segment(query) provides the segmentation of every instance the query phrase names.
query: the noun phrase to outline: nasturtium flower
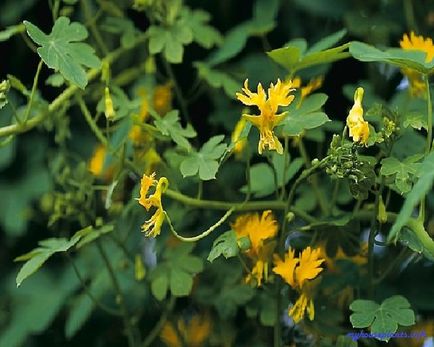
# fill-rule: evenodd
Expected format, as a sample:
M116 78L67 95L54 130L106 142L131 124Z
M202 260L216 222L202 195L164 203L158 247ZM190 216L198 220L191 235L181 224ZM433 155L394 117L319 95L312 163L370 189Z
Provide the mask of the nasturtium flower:
M263 212L261 216L257 213L246 214L239 216L231 226L237 235L237 239L244 237L248 237L251 244L250 248L246 253L254 265L252 271L246 278L246 283L251 283L255 282L258 287L262 284L263 279L268 280L269 264L276 244L271 240L276 236L278 229L278 225L273 213L269 210Z
M425 38L422 36L418 36L413 32L411 32L410 35L404 34L402 39L400 43L401 48L405 50L417 50L426 53L426 57L425 61L428 63L431 62L434 57L434 46L433 42L431 38Z
M362 103L364 92L364 88L360 87L355 91L354 98L354 103L351 109L347 118L346 123L348 127L350 137L352 137L354 142L358 142L362 144L366 145L368 140L369 134L369 126L368 122L364 120L363 115L363 110Z
M194 315L187 320L182 318L178 319L176 326L170 321L166 321L160 333L161 340L169 347L181 347L185 346L192 347L202 347L208 339L211 332L212 325L209 315Z
M426 39L422 36L417 36L413 31L409 34L404 34L402 39L400 43L401 48L405 50L415 50L424 52L426 55L426 63L431 62L434 57L434 46L433 42L431 38L426 38ZM426 93L426 87L423 76L422 74L412 69L408 68L405 68L401 70L403 74L407 77L409 84L409 90L410 94L414 97L424 97Z
M295 303L288 311L288 315L292 317L292 318L296 324L300 322L304 317L307 311L309 319L312 321L314 318L314 305L312 297L308 296L306 293L302 292L298 299L297 299Z
M244 114L243 117L257 127L260 133L260 140L258 144L258 151L261 155L264 149L274 150L283 155L283 147L273 130L277 125L281 123L287 112L277 114L278 106L287 106L294 100L294 95L289 95L293 90L291 81L287 82L281 82L279 78L276 84L271 83L268 89L268 97L260 82L258 85L256 94L248 89L248 80L246 79L242 90L244 94L240 93L236 93L237 98L244 104L248 106L257 106L261 114L255 115Z
M294 305L288 310L288 314L292 317L295 323L297 323L303 319L307 310L309 320L314 320L314 315L313 292L314 284L311 280L317 277L322 270L321 265L324 261L320 256L322 251L318 248L314 249L308 247L300 253L299 257L295 257L295 251L290 248L285 255L284 260L282 260L279 256L275 255L273 272L281 276L284 281L289 284L292 288L297 290L300 294Z
M163 223L165 219L165 214L162 205L161 199L164 192L167 188L169 183L166 177L162 177L157 181L155 178L155 172L149 176L144 174L141 180L139 204L142 205L148 212L151 208L155 208L155 211L151 218L145 222L142 226L142 232L144 232L147 237L155 237L160 234L161 228ZM152 186L155 186L155 190L154 193L148 196L149 191Z
M275 267L273 268L273 272L277 274L283 278L291 287L295 288L297 285L295 281L295 269L299 262L299 259L295 255L295 250L289 249L285 255L283 261L279 256L275 255L274 259L274 263Z

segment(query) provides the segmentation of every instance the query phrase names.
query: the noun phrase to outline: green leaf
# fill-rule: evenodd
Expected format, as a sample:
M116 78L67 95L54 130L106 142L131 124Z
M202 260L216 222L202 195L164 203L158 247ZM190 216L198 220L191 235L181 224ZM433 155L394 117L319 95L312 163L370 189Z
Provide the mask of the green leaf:
M231 230L224 233L217 238L214 242L211 250L207 258L208 262L212 262L222 254L226 259L233 257L237 255L239 250L238 249L237 238L236 233L232 230Z
M193 279L190 274L181 270L177 268L172 268L170 271L170 290L174 296L188 296L191 291L193 283Z
M157 128L163 135L171 137L173 141L181 147L190 152L191 146L187 138L191 138L196 136L196 132L189 123L185 128L182 128L179 119L179 110L172 110L162 117L155 113L151 113L155 119L154 123Z
M415 162L421 159L421 155L415 155L405 159L401 162L397 159L393 157L386 158L381 161L382 166L380 172L383 176L394 176L394 181L397 188L402 195L410 191L412 183L412 180L418 171L421 164Z
M218 170L219 164L217 160L224 154L227 147L227 145L223 143L224 135L219 135L211 138L204 144L199 152L193 151L181 162L180 170L184 177L199 175L200 180L208 180L215 179L215 176Z
M417 71L423 74L429 74L434 72L434 61L428 62L430 63L425 62L426 52L415 50L406 50L395 48L390 48L383 51L364 43L355 41L356 42L351 42L349 51L352 56L357 59L364 62L382 62L394 65L400 68L409 68Z
M24 24L31 39L40 46L37 50L39 55L48 67L60 72L64 77L67 80L83 89L85 88L88 82L84 66L91 68L99 68L101 63L98 57L96 56L92 47L85 43L79 42L87 38L88 33L85 27L77 22L70 23L69 17L59 17L52 28L52 32L48 35L44 33L37 27L30 22L24 21Z
M288 115L282 123L284 126L281 133L285 136L296 136L301 134L304 130L316 128L331 120L327 116L324 112L313 112L306 115L302 117L290 114Z
M336 61L347 58L350 54L347 52L348 44L344 44L340 46L319 51L317 51L318 47L325 46L329 43L320 41L317 47L313 46L313 50L309 50L304 54L298 45L289 45L285 47L273 50L266 54L277 63L284 67L293 75L298 71L312 66L330 63ZM329 40L332 41L333 38Z
M24 25L20 24L16 25L15 25L7 27L5 30L1 31L0 32L0 42L6 41L13 36L19 33L21 33L25 31L25 29Z
M83 236L88 232L88 228L84 229L80 230L73 235L70 240L63 238L52 238L44 240L38 242L39 247L25 254L15 258L15 261L27 261L21 268L16 278L17 288L21 285L23 281L36 272L54 253L65 252L78 243Z
M418 171L420 175L418 180L413 187L411 191L407 196L395 222L392 227L388 236L388 241L396 241L400 230L407 222L410 218L413 210L416 206L426 195L431 189L434 178L434 151L427 156L421 164Z
M121 36L121 43L122 47L126 48L130 48L133 46L137 31L134 24L131 20L125 18L113 17L107 17L102 26L101 26L105 31L113 33L120 34Z
M403 122L403 126L406 128L411 127L418 130L421 130L422 128L427 129L427 121L426 117L423 113L417 112L412 112L407 114L404 121Z
M396 295L384 300L380 305L370 300L356 300L350 305L350 309L354 312L350 315L350 320L354 328L365 328L370 327L371 334L373 334L379 340L387 341L391 338L387 334L392 334L396 332L398 328L398 324L404 326L409 326L415 324L415 316L413 311L410 307L410 303L402 296Z
M163 256L165 260L158 265L152 272L150 276L151 280L151 291L156 298L161 301L166 297L168 288L174 296L188 296L191 291L193 283L193 279L195 275L203 270L203 263L202 259L190 254L195 244L181 244L175 248L171 248L166 251Z
M223 72L219 71L215 69L212 69L203 63L195 63L195 65L198 70L199 76L205 80L208 84L214 88L222 88L225 92L230 98L235 99L235 95L239 88L239 82L234 79L229 75Z
M158 273L157 271L157 275L153 280L151 284L151 289L152 293L157 300L162 301L166 296L169 284L168 274L167 276L168 271L163 271L160 268Z
M323 38L319 41L312 45L306 53L308 54L310 53L319 52L330 48L336 44L347 34L347 30L345 29L341 29L343 30L338 31Z
M149 50L151 54L156 54L162 52L169 63L177 64L182 62L184 49L184 45L191 43L193 39L193 34L189 26L182 20L179 20L170 27L151 26L148 30L149 38Z
M208 12L201 10L191 10L185 7L181 15L192 31L193 39L196 42L201 46L207 49L209 49L216 45L220 44L223 40L221 34L213 27L207 24L210 20L210 16Z

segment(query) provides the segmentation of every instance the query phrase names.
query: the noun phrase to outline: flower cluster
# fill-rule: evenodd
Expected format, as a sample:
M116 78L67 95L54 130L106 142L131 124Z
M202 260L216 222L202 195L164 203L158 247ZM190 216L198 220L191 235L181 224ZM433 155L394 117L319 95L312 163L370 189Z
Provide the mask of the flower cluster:
M302 251L299 257L295 257L295 250L290 248L285 255L283 261L279 256L275 255L273 272L280 276L294 289L301 294L293 306L289 309L288 313L293 319L296 324L303 319L307 310L309 320L314 320L313 288L313 284L310 280L315 279L323 269L319 266L325 261L320 256L321 249L314 249L308 247Z
M260 82L258 85L256 94L248 89L248 80L246 79L242 91L246 94L238 93L236 94L237 98L244 104L248 106L257 106L260 111L260 115L255 116L255 115L244 114L243 117L257 127L260 133L260 140L258 144L258 151L261 155L264 149L275 150L280 154L283 154L283 147L273 130L277 125L281 123L287 113L285 112L278 114L277 113L279 106L287 106L294 100L294 95L289 95L290 92L294 91L291 81L287 82L282 82L279 78L275 86L272 82L268 90L268 99L264 89Z
M162 205L161 199L164 192L167 188L169 183L166 177L162 177L157 181L155 178L155 172L148 177L145 173L141 180L140 194L139 203L141 205L148 211L152 208L156 208L153 216L142 225L142 231L149 237L155 237L160 234L161 228L165 218L165 214ZM156 186L154 193L148 196L149 190L152 186Z
M251 259L254 264L253 269L246 279L247 284L255 282L257 286L261 285L263 280L268 280L268 268L274 249L276 243L271 240L276 236L278 229L278 225L271 211L268 210L263 212L261 216L258 213L246 214L239 216L231 226L239 239L246 237L250 240L251 245L246 254Z
M351 109L347 118L346 123L348 127L350 137L352 137L354 141L366 145L369 135L369 126L368 122L364 120L363 116L362 99L363 101L364 89L360 87L355 91L354 98L354 104Z

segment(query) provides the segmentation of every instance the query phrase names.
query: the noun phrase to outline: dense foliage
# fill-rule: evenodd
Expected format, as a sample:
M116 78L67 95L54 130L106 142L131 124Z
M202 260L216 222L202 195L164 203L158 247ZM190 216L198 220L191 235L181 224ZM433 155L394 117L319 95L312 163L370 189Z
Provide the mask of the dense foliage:
M37 346L247 346L252 347L271 346L434 346L434 194L433 111L430 79L434 72L434 5L431 1L263 0L248 1L140 0L4 0L0 5L0 42L3 60L0 70L0 255L0 347Z

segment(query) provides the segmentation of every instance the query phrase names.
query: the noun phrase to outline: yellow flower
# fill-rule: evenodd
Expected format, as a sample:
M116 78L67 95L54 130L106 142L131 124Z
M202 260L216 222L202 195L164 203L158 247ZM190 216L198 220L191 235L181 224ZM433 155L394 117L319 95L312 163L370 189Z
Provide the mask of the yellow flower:
M278 226L271 209L263 212L261 217L258 213L246 214L239 216L231 226L235 232L238 238L246 236L250 239L251 245L251 250L256 256L262 247L265 240L273 237L277 234Z
M102 171L103 171L106 154L106 147L102 145L98 145L95 150L89 162L88 166L89 170L93 175L97 176L101 175Z
M302 87L302 81L300 77L295 77L292 81L292 87L298 89L300 88L301 97L300 104L305 97L309 95L313 92L318 89L322 86L324 80L324 76L318 76L317 78L311 79L307 85Z
M354 98L354 104L351 109L347 118L346 123L349 129L349 133L350 137L352 137L354 142L360 142L366 146L369 135L369 126L368 122L364 120L363 115L362 101L363 99L364 89L360 87L355 91Z
M152 217L148 220L142 225L142 232L145 232L146 237L155 237L160 234L161 228L165 218L164 210L163 209L161 200L162 194L167 188L169 184L167 178L161 177L157 182L155 179L155 172L149 176L144 174L141 181L139 204L142 205L148 212L152 207L156 208L156 209ZM156 186L155 191L152 195L148 196L149 190L152 186Z
M257 106L260 111L260 115L258 116L243 114L243 117L257 127L260 133L260 140L258 144L258 151L260 155L267 146L269 150L276 150L279 154L283 154L283 148L277 137L273 131L274 127L278 125L284 118L287 113L276 114L279 106L288 106L294 98L294 95L289 95L289 93L293 91L291 82L283 83L278 79L276 84L271 83L268 89L268 98L261 84L259 82L257 89L257 93L250 91L248 87L248 80L246 79L242 91L246 94L236 93L237 98L244 104L248 106Z
M198 316L200 315L195 315L188 321L182 319L178 319L176 328L170 321L166 321L160 333L161 340L169 347L181 347L185 346L192 347L202 347L207 340L211 332L211 322L208 315Z
M304 317L307 309L308 316L311 321L314 319L314 306L312 297L309 296L305 293L303 291L295 303L288 311L288 315L291 316L296 324L300 322Z
M246 122L245 118L241 118L236 124L231 136L232 143L234 143L234 146L233 151L237 156L241 154L244 150L247 144L247 139L239 139L241 133L245 126Z
M275 267L273 268L273 272L277 274L283 278L290 286L294 288L296 287L295 276L295 269L299 262L299 259L295 257L295 250L290 248L285 255L285 260L284 258L283 262L279 256L275 255L274 259L274 263Z
M248 237L251 243L251 246L246 255L251 259L254 264L252 271L246 278L246 283L253 283L255 280L257 287L262 284L263 279L268 280L268 266L275 246L275 242L269 242L277 234L278 226L276 221L271 211L268 210L263 212L261 216L258 213L246 214L239 216L231 226L237 235L237 239L244 237Z
M410 35L404 34L403 38L400 42L401 48L405 50L416 50L424 52L426 55L426 62L431 62L434 57L434 45L432 39L430 38L425 39L423 36L418 36L413 32L411 32ZM409 82L409 90L410 94L414 97L424 97L426 93L426 88L424 80L422 74L412 69L408 68L403 68L402 72L407 78Z
M324 269L319 266L324 262L324 259L320 258L320 249L312 249L311 247L307 247L307 248L303 250L299 258L299 265L295 269L295 279L299 287L302 288L305 281L313 279Z
M431 62L434 57L434 46L433 42L431 38L426 38L426 39L422 36L418 36L413 32L411 32L410 35L404 34L402 39L400 42L400 46L405 50L416 50L424 52L427 55L425 60L427 63Z
M162 116L166 114L171 108L172 94L172 82L170 81L162 85L159 85L155 88L153 98L153 102L154 108L158 114Z

